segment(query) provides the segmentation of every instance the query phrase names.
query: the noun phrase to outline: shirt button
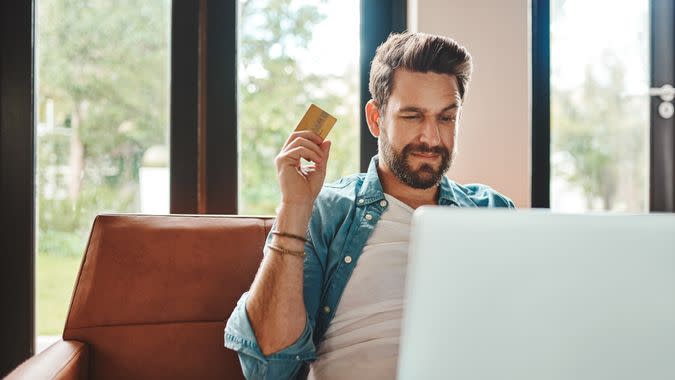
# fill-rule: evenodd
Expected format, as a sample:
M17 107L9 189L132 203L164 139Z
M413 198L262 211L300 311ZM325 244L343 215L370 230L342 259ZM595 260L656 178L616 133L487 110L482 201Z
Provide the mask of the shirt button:
M329 306L324 306L323 310L326 314L330 313L330 309L331 310Z
M387 202L386 200L383 200L380 202L380 206L385 207L387 206Z
M364 202L365 202L363 198L362 198L358 200L359 205L360 204L364 204Z
M344 262L348 264L352 262L352 260L351 256L347 256L344 258Z
M365 219L369 221L373 219L371 218L373 218L371 214L366 214L365 217Z
M298 356L300 355L296 356L296 360L300 360L300 356Z

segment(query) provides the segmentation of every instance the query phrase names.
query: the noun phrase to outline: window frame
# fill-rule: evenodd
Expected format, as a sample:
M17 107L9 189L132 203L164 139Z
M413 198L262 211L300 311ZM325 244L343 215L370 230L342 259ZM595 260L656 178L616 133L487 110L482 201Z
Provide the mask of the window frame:
M658 107L661 102L660 97L652 96L650 100L650 147L649 210L653 212L675 212L675 116L666 121L658 115ZM656 88L668 83L675 86L675 4L670 0L651 0L650 7L650 87Z
M3 310L0 326L2 339L0 343L0 377L3 377L22 361L33 355L35 347L35 199L34 104L34 2L18 1L0 1L0 205L2 225L0 244L0 287L1 293L0 310Z
M171 67L170 184L170 212L185 214L237 214L238 168L237 126L236 23L236 0L219 1L209 0L173 0L172 17Z
M531 88L532 98L531 102L532 110L531 118L532 122L531 129L531 208L550 208L550 202L550 72L550 0L532 0L531 19L532 35L531 74L532 72Z

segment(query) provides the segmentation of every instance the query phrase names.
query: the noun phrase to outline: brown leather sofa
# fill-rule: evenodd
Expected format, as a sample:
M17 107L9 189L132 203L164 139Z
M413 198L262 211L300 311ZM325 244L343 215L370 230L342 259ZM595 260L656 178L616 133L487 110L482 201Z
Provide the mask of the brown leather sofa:
M178 215L159 216L139 215L100 215L95 219L75 286L66 323L61 340L19 366L9 375L9 379L243 379L237 354L223 347L224 325L240 296L250 285L261 260L263 244L274 219L249 217Z

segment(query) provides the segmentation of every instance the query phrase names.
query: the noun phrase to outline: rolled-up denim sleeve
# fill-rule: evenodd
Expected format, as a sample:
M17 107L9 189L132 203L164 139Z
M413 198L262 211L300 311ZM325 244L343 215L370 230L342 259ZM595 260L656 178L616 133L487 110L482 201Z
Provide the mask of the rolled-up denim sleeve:
M312 338L312 328L309 317L301 335L295 342L286 348L273 354L265 356L258 345L255 335L248 318L246 310L246 303L249 293L245 292L239 300L235 309L227 322L225 330L225 347L229 348L238 352L243 374L248 379L294 379L302 367L304 361L316 359L314 344Z

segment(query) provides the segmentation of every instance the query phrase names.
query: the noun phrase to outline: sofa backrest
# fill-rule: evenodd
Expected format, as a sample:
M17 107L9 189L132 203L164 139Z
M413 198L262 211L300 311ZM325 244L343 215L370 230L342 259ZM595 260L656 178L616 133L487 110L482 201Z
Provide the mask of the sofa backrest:
M137 215L100 215L95 220L77 280L63 335L63 339L87 342L90 346L90 377L97 379L132 379L210 378L229 379L243 378L237 355L223 346L224 325L241 294L248 289L260 264L264 242L273 220L269 218L244 218L240 217L175 215L161 216Z

